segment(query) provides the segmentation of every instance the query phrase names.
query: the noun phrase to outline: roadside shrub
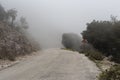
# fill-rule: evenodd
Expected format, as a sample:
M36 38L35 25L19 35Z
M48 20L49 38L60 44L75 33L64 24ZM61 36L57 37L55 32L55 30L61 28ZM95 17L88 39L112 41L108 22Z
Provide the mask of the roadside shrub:
M85 54L87 56L92 60L103 60L104 59L104 55L103 57L102 53L99 52L94 50L88 50L90 51L86 51Z
M102 72L99 77L99 80L120 80L120 65L115 65L113 66L108 70Z
M83 38L87 40L89 43L93 45L93 47L100 51L105 55L108 56L112 55L114 59L112 59L116 62L119 62L120 64L120 53L119 55L120 51L120 20L117 20L116 17L112 16L111 15L111 20L109 21L98 21L94 20L90 23L87 24L87 29L84 31L82 33Z

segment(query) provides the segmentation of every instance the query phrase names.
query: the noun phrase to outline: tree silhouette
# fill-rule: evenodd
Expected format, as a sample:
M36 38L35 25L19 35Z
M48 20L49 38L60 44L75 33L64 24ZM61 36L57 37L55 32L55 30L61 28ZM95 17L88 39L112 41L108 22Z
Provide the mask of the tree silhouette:
M0 3L0 21L3 21L5 19L5 15L6 13L4 9Z
M17 15L17 11L15 9L11 9L7 11L8 19L11 19L11 24L13 27L13 24L15 20Z
M21 27L25 29L28 29L28 24L26 20L26 18L22 17L20 19Z

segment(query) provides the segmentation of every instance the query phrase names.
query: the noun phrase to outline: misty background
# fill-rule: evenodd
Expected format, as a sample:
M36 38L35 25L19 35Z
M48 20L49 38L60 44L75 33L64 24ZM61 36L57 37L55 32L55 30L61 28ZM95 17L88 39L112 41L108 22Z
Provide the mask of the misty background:
M29 31L40 44L43 48L58 47L62 46L61 45L61 42L62 34L65 33L71 32L76 33L80 35L81 32L86 29L86 23L91 22L93 19L98 20L109 20L111 15L119 16L116 18L119 18L120 16L120 1L118 0L0 0L0 3L6 8L4 9L9 9L14 8L18 11L18 15L19 17L23 16L27 19L30 29L29 27Z

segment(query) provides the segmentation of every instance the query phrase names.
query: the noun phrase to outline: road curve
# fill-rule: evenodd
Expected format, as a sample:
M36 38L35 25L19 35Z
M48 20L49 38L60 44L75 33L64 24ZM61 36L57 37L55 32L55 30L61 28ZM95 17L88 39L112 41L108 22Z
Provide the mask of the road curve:
M20 63L8 68L1 71L0 72L0 80L96 80L96 76L98 75L100 71L99 70L96 66L95 64L82 54L78 54L80 53L65 50L55 49L47 49L49 50L40 51L38 56L34 56L30 58L25 60L26 61L21 61Z

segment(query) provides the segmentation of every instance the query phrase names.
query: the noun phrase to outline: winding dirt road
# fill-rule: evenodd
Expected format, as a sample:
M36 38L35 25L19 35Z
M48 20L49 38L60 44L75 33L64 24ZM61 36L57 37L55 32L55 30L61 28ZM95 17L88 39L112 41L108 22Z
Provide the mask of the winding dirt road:
M96 66L95 64L82 54L78 54L80 53L65 50L55 49L49 49L39 52L36 53L40 53L36 56L34 56L30 58L20 62L20 63L8 68L1 71L0 72L0 80L96 80L96 76L98 75L100 71L99 70Z

